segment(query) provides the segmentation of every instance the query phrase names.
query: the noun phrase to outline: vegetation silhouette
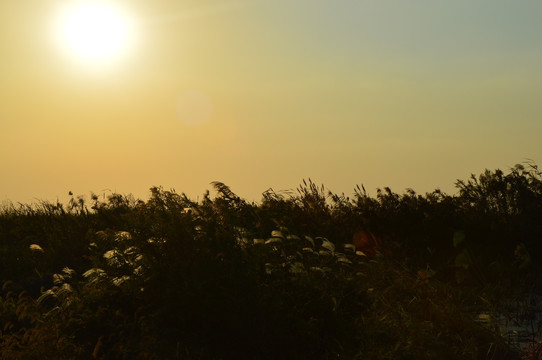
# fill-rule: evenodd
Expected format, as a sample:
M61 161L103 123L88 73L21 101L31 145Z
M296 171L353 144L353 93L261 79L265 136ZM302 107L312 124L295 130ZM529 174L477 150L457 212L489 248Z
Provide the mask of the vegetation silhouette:
M358 185L352 197L334 194L308 179L292 192L265 191L259 204L246 202L220 181L212 183L216 196L207 191L199 203L182 194L153 187L148 201L113 193L104 201L92 193L89 201L73 195L68 204L45 202L4 206L0 214L0 358L27 359L337 359L520 359L520 349L497 328L478 321L482 313L485 319L514 300L541 293L542 174L532 162L511 168L507 173L496 169L457 183L458 195L448 195L438 190L420 196L410 189L399 195L388 188L378 189L375 199ZM526 358L537 356L541 347L536 344L521 354Z

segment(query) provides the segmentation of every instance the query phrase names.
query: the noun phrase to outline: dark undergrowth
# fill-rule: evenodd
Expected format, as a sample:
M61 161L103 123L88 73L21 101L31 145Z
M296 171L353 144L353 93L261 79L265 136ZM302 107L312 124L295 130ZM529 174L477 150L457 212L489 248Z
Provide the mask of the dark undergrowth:
M4 359L520 359L520 353L490 328L475 320L475 314L498 307L503 300L541 292L540 269L542 254L542 179L536 165L528 164L507 171L489 171L457 183L458 195L450 196L438 190L421 196L410 190L400 195L387 188L379 190L375 198L368 196L363 187L357 187L352 197L329 193L324 187L305 180L295 193L278 193L268 189L259 204L245 202L222 183L213 183L216 197L207 193L199 203L184 195L154 187L148 202L115 193L102 202L97 196L73 198L68 204L42 202L38 204L5 206L0 215L0 356ZM362 231L373 234L378 243L353 245L353 238ZM534 357L535 353L523 353L524 358Z

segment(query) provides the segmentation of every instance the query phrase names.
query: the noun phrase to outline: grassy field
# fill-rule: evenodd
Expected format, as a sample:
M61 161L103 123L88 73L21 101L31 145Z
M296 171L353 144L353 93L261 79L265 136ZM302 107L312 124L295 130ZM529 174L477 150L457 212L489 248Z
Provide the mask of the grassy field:
M504 334L498 318L520 318L520 313L509 306L542 293L540 278L542 251L542 177L535 164L518 165L506 173L495 169L456 183L459 193L453 196L437 191L421 195L408 191L400 195L384 187L373 199L358 185L351 197L334 194L308 180L291 193L264 192L260 203L247 203L222 183L213 183L215 197L207 193L199 203L182 194L153 187L148 201L114 193L107 199L75 197L67 204L45 202L4 206L0 213L0 359L526 359L538 359L537 328L531 346L520 348ZM360 234L373 241L359 242Z

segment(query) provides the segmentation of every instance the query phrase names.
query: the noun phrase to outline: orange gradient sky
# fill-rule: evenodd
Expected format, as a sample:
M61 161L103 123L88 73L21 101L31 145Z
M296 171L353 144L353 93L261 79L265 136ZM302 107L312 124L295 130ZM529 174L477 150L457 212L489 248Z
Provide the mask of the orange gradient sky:
M502 0L347 0L241 1L110 0L129 20L132 33L121 53L104 60L80 61L55 38L61 7L81 0L0 1L0 201L28 202L38 199L65 199L69 190L76 194L103 193L105 189L146 199L153 184L186 193L196 200L214 180L226 183L239 195L258 202L266 189L295 189L305 177L347 196L360 183L372 194L377 187L389 186L400 194L407 186L421 193L438 188L453 194L455 180L488 169L506 169L529 158L540 164L542 153L542 2L533 0L506 1Z

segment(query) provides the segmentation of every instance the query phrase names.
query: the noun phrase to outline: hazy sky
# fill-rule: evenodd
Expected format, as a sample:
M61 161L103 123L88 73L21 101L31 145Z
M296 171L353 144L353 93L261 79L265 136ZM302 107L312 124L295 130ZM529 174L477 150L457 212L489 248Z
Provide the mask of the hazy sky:
M363 184L372 194L377 187L389 186L401 194L408 186L421 193L438 188L453 194L455 180L488 169L506 169L528 158L542 162L542 2L538 0L312 0L234 1L114 0L132 22L133 37L125 52L104 62L82 62L60 46L54 35L62 5L79 0L0 0L0 200L29 202L35 199L63 199L69 190L77 194L103 193L105 189L147 198L149 186L158 185L186 193L195 198L209 188L211 181L222 181L248 200L258 200L265 189L295 189L305 177L336 191L351 195L356 184Z

